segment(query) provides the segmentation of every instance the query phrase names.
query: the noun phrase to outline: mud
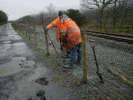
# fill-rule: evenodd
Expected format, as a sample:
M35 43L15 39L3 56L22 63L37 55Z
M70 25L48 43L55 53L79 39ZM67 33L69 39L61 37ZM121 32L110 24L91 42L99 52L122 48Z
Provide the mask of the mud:
M36 96L40 97L44 95L45 93L45 91L41 90L37 92L36 95Z
M35 80L36 83L43 85L48 85L49 81L45 80L48 78L43 77L45 78L40 78Z
M49 100L97 100L101 99L106 100L132 100L133 94L132 88L123 82L119 79L113 76L109 73L107 71L104 67L106 66L105 60L103 56L108 52L112 54L113 53L115 53L115 49L109 49L105 47L102 49L100 44L96 46L98 46L96 50L102 50L95 53L98 55L99 65L101 69L99 70L102 72L103 78L105 82L104 84L101 84L99 79L96 73L96 67L94 61L93 55L91 51L91 49L87 49L88 59L87 65L88 71L88 79L87 84L83 84L82 82L83 76L82 66L75 66L75 68L74 69L63 72L63 59L58 55L56 55L56 53L53 48L51 44L50 47L50 56L46 56L46 49L45 51L43 46L41 50L33 46L33 43L26 40L24 40L28 42L26 44L20 36L18 41L18 36L14 31L8 30L4 32L7 34L0 33L2 37L2 34L8 38L5 37L5 39L0 42L0 47L1 51L0 52L1 56L0 59L3 63L0 63L1 68L4 64L12 62L12 60L17 60L18 65L17 68L22 70L13 74L7 75L3 77L0 77L0 99L3 100L25 100L29 99L36 100L42 100L47 98ZM40 97L36 96L36 93L41 90L45 91L45 97L44 95ZM42 43L46 41L42 34ZM103 52L102 54L103 49L107 49L107 50L104 55ZM56 41L54 36L52 37L53 41ZM53 30L52 30L48 32L50 32L55 34ZM16 40L13 39L16 39L12 36L17 36ZM88 44L87 48L90 48L90 45ZM6 26L10 28L10 24ZM60 49L59 45L57 45L57 49L59 47ZM10 43L5 41L11 41ZM114 67L116 67L115 64L114 62ZM59 49L59 53L61 54L60 51ZM39 33L39 37L41 36ZM103 57L102 59L99 57ZM49 34L52 35L54 34Z
M42 100L46 100L46 98L47 97L43 96L39 99Z
M27 99L30 100L34 100L31 98Z

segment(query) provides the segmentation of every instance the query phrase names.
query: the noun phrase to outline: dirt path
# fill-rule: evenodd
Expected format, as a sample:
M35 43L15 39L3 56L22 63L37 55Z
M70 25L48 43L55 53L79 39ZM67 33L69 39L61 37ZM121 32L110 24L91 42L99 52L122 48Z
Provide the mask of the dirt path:
M52 70L47 66L44 64L47 63L47 57L44 57L42 54L44 53L37 53L40 51L34 49L28 44L12 29L11 24L8 24L1 27L0 28L0 99L3 100L40 100L42 98L45 100L44 98L48 99L49 100L63 100L61 99L67 100L71 98L72 98L76 99L77 97L75 95L73 98L66 87L61 86L55 81L53 76L55 75ZM43 90L40 92L38 91ZM45 79L45 80L43 79L44 77Z
M35 48L31 41L24 42L28 48L28 49L25 50L27 54L23 54L20 56L26 58L26 61L35 61L35 65L25 70L13 75L5 77L4 78L0 77L1 83L2 93L1 91L2 98L5 98L11 100L11 97L13 97L13 100L18 99L32 98L34 100L38 100L41 98L36 96L36 93L40 90L44 90L45 92L44 96L49 100L72 100L70 99L79 100L132 100L133 96L133 88L124 82L107 71L106 66L108 66L112 68L117 68L122 69L121 71L126 75L132 79L132 75L128 74L129 66L132 65L132 59L131 61L132 55L131 50L127 49L123 50L123 48L127 44L119 43L123 45L120 49L117 49L119 44L118 44L113 41L109 41L109 43L114 44L112 43L117 44L117 46L113 48L111 46L107 46L108 40L104 39L101 39L93 37L88 37L88 39L96 39L97 41L101 41L96 46L96 52L100 69L101 72L104 80L104 84L101 84L99 79L96 73L96 67L94 61L92 50L90 46L89 42L87 42L87 50L88 60L87 64L88 70L88 83L83 85L82 80L82 67L80 66L75 66L75 68L71 70L67 70L67 71L62 68L63 64L62 61L64 60L59 56L57 56L51 44L49 44L50 48L50 56L46 56L46 52L42 45L40 50L40 48ZM55 35L55 29L48 30L50 35L53 40L55 45L59 52L59 44L56 44ZM11 59L7 60L8 56L3 60L4 56L4 54L1 60L6 61L0 64L4 64L11 61ZM45 42L45 38L41 29L39 36L43 37L42 43ZM127 71L124 71L123 66L121 67L117 66L120 64L120 65L124 65L127 67ZM130 52L126 51L124 50L130 50L128 51ZM123 59L122 61L123 57L125 57L124 60ZM38 44L41 45L41 42ZM19 92L15 92L19 90ZM61 52L58 53L61 54ZM69 59L66 60L69 61ZM32 51L27 51L30 50ZM44 79L39 79L42 78Z

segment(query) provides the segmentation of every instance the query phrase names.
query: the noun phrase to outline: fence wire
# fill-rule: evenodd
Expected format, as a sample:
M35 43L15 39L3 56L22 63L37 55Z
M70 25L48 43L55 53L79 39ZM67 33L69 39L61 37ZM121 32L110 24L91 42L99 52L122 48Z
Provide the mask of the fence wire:
M115 77L107 71L106 67L114 68L116 70L122 73L131 79L133 79L133 67L130 67L133 65L133 61L132 60L133 56L132 53L126 52L121 50L121 47L117 48L117 46L116 44L116 48L112 48L108 46L107 46L103 44L112 43L113 45L114 41L112 40L110 40L100 39L96 37L87 36L86 34L86 38L87 66L87 78L89 85L89 86L85 88L89 89L87 91L88 95L84 97L87 98L99 99L101 98L105 100L124 100L126 99L131 100L133 97L133 91L132 87L128 85L124 82L118 78ZM45 54L47 54L46 40L45 39L44 29L42 25L35 25L35 32L33 25L30 25L30 27L28 30L28 25L26 24L13 24L13 26L17 31L21 33L21 35L29 40L32 44L33 45L43 50L44 50ZM57 29L53 28L48 31L49 36L48 38L50 57L53 57L53 60L51 62L51 67L56 65L62 66L63 64L64 59L67 64L70 59L68 58L61 58L62 53L61 50L60 44L56 42L56 30ZM97 59L99 68L100 68L100 73L101 71L105 83L104 84L100 84L99 81L100 80L97 75L96 72L97 71L95 62L92 50L92 48L89 41L91 39L96 40L97 44L96 43L95 50ZM82 67L77 66L77 67L72 73L78 80L82 80L83 72ZM53 44L56 48L57 52L58 50L59 55L57 55L55 49L54 51ZM68 75L64 77L66 78L69 77ZM51 39L52 39L53 45L51 43ZM95 93L96 94L92 94L92 91ZM79 89L77 88L76 88L72 90L74 91L75 89ZM124 45L127 46L126 42ZM57 67L54 69L58 70ZM98 97L94 97L97 95L98 95ZM36 38L36 43L35 40L35 36ZM92 98L91 94L92 95L94 96ZM118 43L115 42L117 45ZM46 27L46 25L43 26ZM103 42L98 42L101 41Z

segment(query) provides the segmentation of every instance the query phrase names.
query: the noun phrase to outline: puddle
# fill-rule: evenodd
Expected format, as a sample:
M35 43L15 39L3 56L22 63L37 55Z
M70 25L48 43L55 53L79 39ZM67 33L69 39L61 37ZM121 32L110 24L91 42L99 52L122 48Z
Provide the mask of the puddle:
M11 44L4 44L3 47L7 47L11 46Z
M10 35L7 36L12 36L13 37L17 35L10 34Z
M1 67L0 65L0 76L2 77L6 76L11 75L18 72L22 70L21 67L18 62L14 61L7 63L2 65Z
M38 67L40 68L38 68L35 70L35 74L28 78L28 81L31 81L37 79L42 76L44 76L44 72L45 73L48 71L46 69L42 68Z
M21 43L14 43L14 46L20 46L27 45L23 42L19 42Z
M1 77L11 75L16 73L22 70L24 70L24 68L30 68L35 66L35 61L26 61L26 58L24 57L15 57L11 59L13 60L12 61L8 63L4 64L0 66L0 75Z
M36 63L34 62L36 61L26 61L22 63L21 66L23 68L29 68L34 67Z
M5 41L2 43L7 44L11 43L11 41Z
M11 59L13 60L11 61L15 61L20 63L21 62L26 61L26 58L24 57L15 57Z

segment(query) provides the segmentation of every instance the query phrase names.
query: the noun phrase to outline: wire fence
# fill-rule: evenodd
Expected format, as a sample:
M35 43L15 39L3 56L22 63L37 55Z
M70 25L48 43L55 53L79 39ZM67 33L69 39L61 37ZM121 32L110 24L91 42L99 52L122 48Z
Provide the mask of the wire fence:
M123 99L131 99L133 96L133 92L131 88L126 85L125 84L126 83L121 83L121 84L119 82L121 82L120 80L115 78L107 71L106 67L112 68L122 73L131 79L133 78L132 75L132 67L131 67L133 62L132 61L132 55L124 52L120 52L119 50L114 50L114 48L109 48L97 43L95 47L95 49L98 65L100 68L100 74L102 75L106 85L102 86L103 85L96 85L99 80L100 77L96 76L99 75L96 73L97 69L93 52L91 45L90 45L92 38L89 37L91 36L85 35L85 32L82 32L82 69L81 67L74 70L73 75L77 76L78 78L83 80L85 82L90 82L92 86L97 86L98 89L100 89L99 92L104 93L104 98L108 99L112 98L113 99L118 99L116 98ZM53 56L58 55L55 61L51 64L56 63L63 63L60 56L59 55L62 55L60 44L56 42L56 32L55 28L53 28L48 31L48 36L46 33L44 29L47 26L45 25L40 25L13 23L12 26L13 26L15 30L32 43L32 45L33 45L43 50L44 52L44 54L49 55L49 54ZM111 98L106 97L110 92L112 96L108 96ZM67 58L69 59L65 59L66 63L67 62L71 59ZM121 87L117 90L117 93L115 89L119 88L117 87ZM97 38L93 38L93 40L97 40ZM122 93L118 93L118 91L122 91ZM103 42L107 42L104 40L103 38ZM131 83L130 85L132 85L132 80ZM112 43L112 40L108 40L111 41ZM124 84L124 85L120 85L122 84ZM121 95L123 94L124 96ZM53 46L54 44L54 48ZM126 69L125 67L126 65ZM127 91L128 89L128 93Z

